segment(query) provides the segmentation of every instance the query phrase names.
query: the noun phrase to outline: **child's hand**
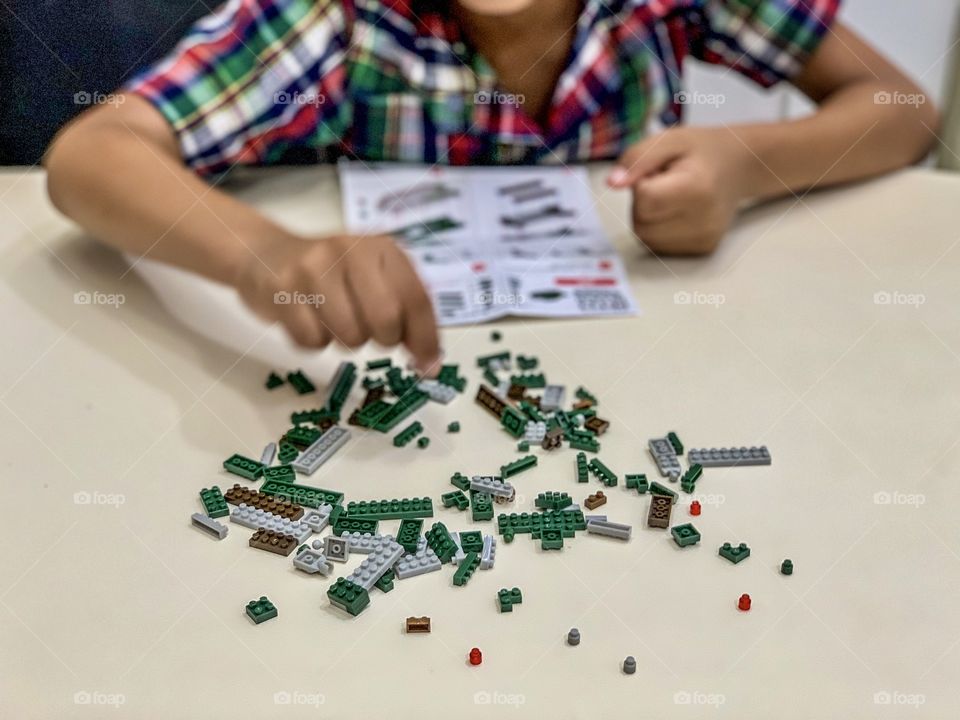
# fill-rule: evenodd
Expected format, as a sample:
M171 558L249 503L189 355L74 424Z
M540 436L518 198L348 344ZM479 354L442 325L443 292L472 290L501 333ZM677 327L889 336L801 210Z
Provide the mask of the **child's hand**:
M302 347L321 348L334 341L352 349L371 339L387 347L403 342L410 351L417 370L427 372L440 361L439 340L431 302L408 258L390 237L337 236L311 240L290 236L270 239L239 271L234 284L246 303L264 319L281 322L292 338Z
M715 248L735 217L739 204L745 197L743 175L752 157L749 150L728 129L674 128L640 142L625 152L607 180L612 188L633 188L633 227L640 241L656 254L690 255L709 253Z

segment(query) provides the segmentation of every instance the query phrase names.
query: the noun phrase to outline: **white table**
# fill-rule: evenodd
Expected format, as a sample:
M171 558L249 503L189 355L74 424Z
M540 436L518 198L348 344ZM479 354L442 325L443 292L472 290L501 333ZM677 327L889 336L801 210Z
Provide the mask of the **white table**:
M872 183L769 205L749 212L711 258L661 261L636 250L625 227L626 201L595 184L600 212L625 256L643 316L624 320L502 323L503 343L491 343L489 326L444 331L446 353L470 375L469 391L446 408L433 404L418 414L432 442L428 450L392 448L391 435L362 432L308 483L343 490L349 500L431 495L440 520L454 530L474 527L468 517L439 503L452 472L487 473L519 455L495 421L475 404L475 356L501 348L538 356L551 381L592 389L610 426L600 456L614 471L657 473L645 450L647 439L675 429L688 447L768 444L772 467L704 471L700 545L680 550L665 532L644 527L648 500L618 486L601 512L635 526L628 544L581 533L560 552L542 552L526 535L500 545L495 570L476 572L466 588L452 587L450 570L400 582L354 619L327 604L325 579L298 573L287 559L247 548L249 532L234 524L221 543L189 527L201 486L234 484L219 466L234 451L253 455L288 426L289 412L320 404L286 389L263 390L268 370L298 367L323 382L345 354L303 355L246 318L232 329L216 303L231 309L232 297L149 267L143 277L59 218L45 199L41 172L0 175L1 308L6 341L0 365L0 448L5 486L0 605L0 715L12 718L492 717L487 701L509 717L663 718L956 717L960 707L960 532L957 528L960 408L960 179L917 169ZM339 197L330 171L266 173L237 191L300 230L329 231L339 224ZM572 451L538 451L540 467L515 479L519 509L532 509L537 492L559 489L581 499L601 486L575 484ZM246 602L265 594L279 607L279 618L255 627L243 614ZM716 555L722 541L748 542L753 556L736 567ZM511 615L497 613L496 590L520 585L525 601ZM121 306L75 304L75 292L122 293ZM430 615L433 633L406 637L402 622L409 615ZM483 651L483 665L471 668L465 658L474 645ZM674 508L674 525L689 520L685 497ZM619 671L626 654L638 659L635 676ZM583 633L578 648L564 645L571 625ZM786 556L797 566L791 578L777 572ZM735 609L745 591L754 601L749 613ZM455 418L463 425L459 436L443 430ZM355 360L382 355L372 347Z

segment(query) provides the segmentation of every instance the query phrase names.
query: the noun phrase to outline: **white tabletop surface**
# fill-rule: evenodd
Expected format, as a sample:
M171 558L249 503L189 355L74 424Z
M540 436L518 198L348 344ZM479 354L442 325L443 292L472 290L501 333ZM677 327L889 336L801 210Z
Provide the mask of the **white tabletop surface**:
M133 273L124 259L83 236L48 206L40 171L0 173L0 319L7 339L0 360L0 454L6 491L0 547L0 716L7 718L471 718L476 717L641 718L957 717L960 712L960 503L960 178L916 170L866 184L772 204L747 213L710 258L660 261L637 249L628 235L626 199L594 183L599 212L624 256L642 316L604 321L511 321L498 324L505 339L494 345L489 326L444 330L446 355L470 377L469 391L447 407L432 404L418 414L432 442L427 450L393 448L390 435L354 430L353 440L308 483L345 491L348 500L430 495L449 529L494 529L438 502L453 471L484 475L517 456L514 443L472 399L478 385L474 357L500 348L538 356L551 382L590 388L611 425L599 455L615 472L657 474L645 450L647 439L674 429L688 447L766 444L774 457L772 467L706 471L699 484L701 545L680 550L664 531L644 527L648 500L620 485L600 511L635 528L629 543L580 534L560 552L544 552L525 535L499 547L496 567L455 588L451 569L400 582L354 619L327 604L327 579L294 571L290 560L247 548L249 532L234 524L221 543L191 528L201 486L234 484L220 464L235 451L254 456L289 425L289 413L321 402L262 387L267 372L301 366L322 385L344 353L296 354L278 333L249 319L229 292L141 262ZM339 199L332 171L312 170L265 174L235 190L294 228L319 232L339 227ZM581 499L601 486L576 484L570 449L548 455L538 448L539 467L516 478L518 510L531 510L537 492L559 489ZM279 618L255 627L243 614L246 602L265 594L279 607ZM511 614L497 613L496 590L520 585L525 601ZM753 555L736 567L717 555L721 542L748 542ZM406 637L401 628L407 615L430 615L433 633ZM122 294L123 305L76 303L77 293ZM685 496L674 509L674 525L689 520ZM583 634L578 648L564 645L572 625ZM620 673L626 655L637 657L636 675ZM749 613L735 608L741 592L753 597ZM476 645L484 664L472 668L465 658ZM786 556L796 564L791 578L777 572ZM362 362L383 352L370 347L354 358ZM463 426L459 436L444 433L454 418Z

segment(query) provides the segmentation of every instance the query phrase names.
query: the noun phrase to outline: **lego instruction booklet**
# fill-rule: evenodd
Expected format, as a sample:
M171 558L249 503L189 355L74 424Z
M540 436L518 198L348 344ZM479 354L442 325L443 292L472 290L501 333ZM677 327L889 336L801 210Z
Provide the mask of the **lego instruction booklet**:
M411 258L432 297L440 325L470 324L508 316L552 317L626 316L637 312L620 257L604 233L594 209L587 173L583 168L523 167L496 168L341 164L339 169L346 226L352 233L384 233L394 235Z

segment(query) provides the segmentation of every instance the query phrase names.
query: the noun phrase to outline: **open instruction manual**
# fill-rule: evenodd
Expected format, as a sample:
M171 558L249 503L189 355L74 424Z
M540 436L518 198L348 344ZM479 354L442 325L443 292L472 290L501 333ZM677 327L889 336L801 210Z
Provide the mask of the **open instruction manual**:
M483 168L340 164L340 173L345 219L349 232L367 234L376 232L394 235L409 254L432 297L440 325L475 323L507 316L565 317L627 315L637 312L620 258L602 230L594 208L587 173L582 169L531 167Z

